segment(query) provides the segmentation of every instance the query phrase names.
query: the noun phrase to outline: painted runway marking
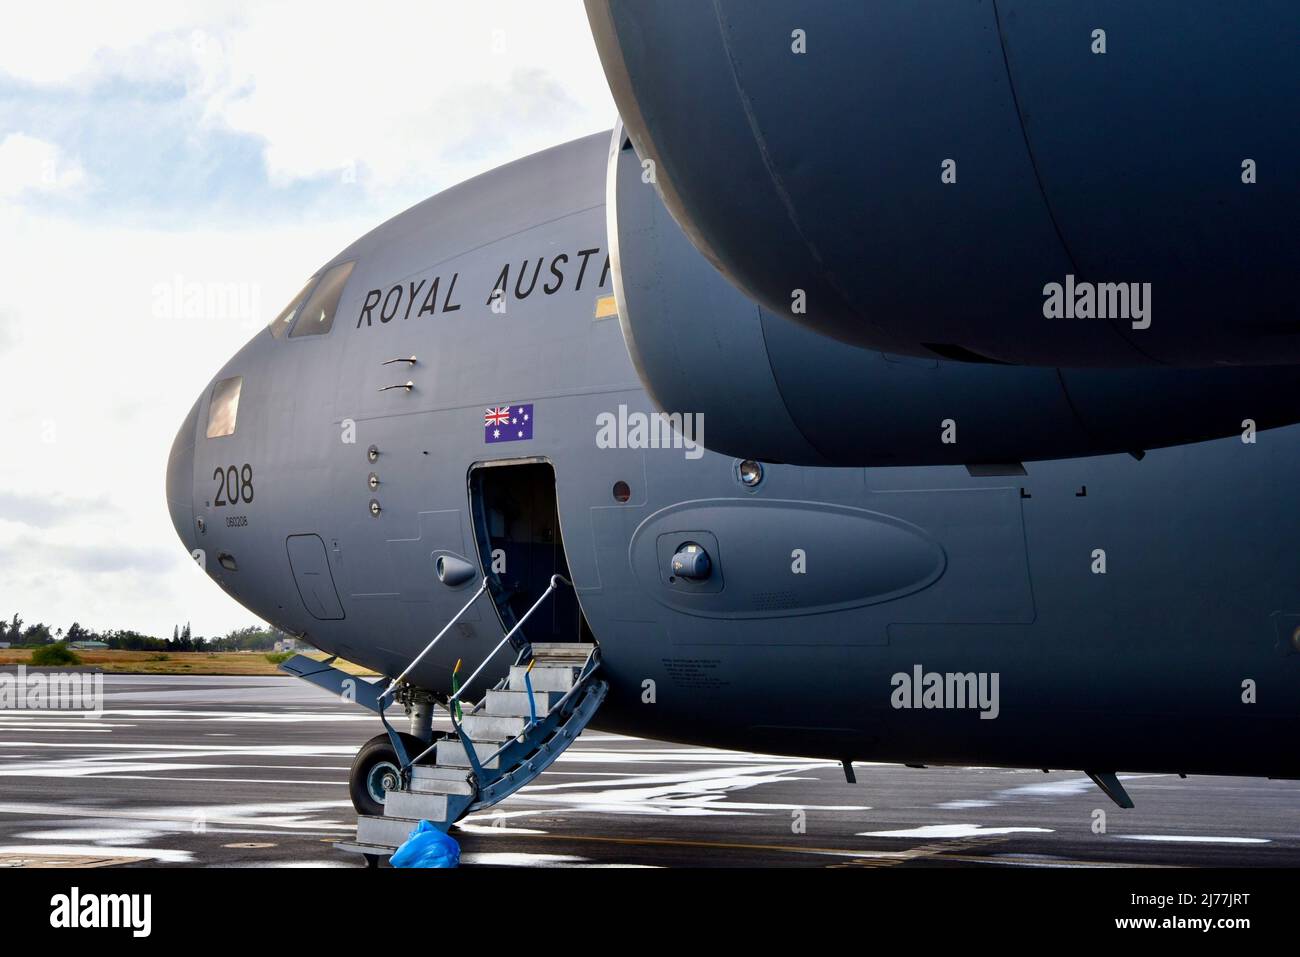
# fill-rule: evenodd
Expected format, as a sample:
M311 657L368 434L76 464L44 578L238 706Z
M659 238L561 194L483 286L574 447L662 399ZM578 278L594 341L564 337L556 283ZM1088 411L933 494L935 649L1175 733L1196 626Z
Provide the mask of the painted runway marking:
M512 852L476 852L463 855L461 859L462 864L502 866L527 866L540 867L559 866L591 863L588 859L572 855L554 854L535 854Z
M39 841L61 841L102 842L127 841L136 842L153 839L163 835L165 831L151 830L144 828L86 828L53 828L22 832L12 836L26 840Z
M1267 839L1247 837L1211 836L1164 835L1121 835L1110 835L1122 840L1181 843L1238 844L1266 844L1272 842Z
M763 811L840 811L863 812L871 809L865 805L823 805L734 801L729 796L734 792L771 784L813 780L789 773L826 764L796 763L775 763L768 757L761 766L745 769L717 768L671 773L637 774L613 780L581 781L535 785L509 798L508 802L543 803L551 807L561 805L571 812L691 816L706 815L740 815Z
M0 846L0 855L25 856L56 855L63 856L74 855L83 857L149 859L162 863L188 864L194 859L191 851L134 847L128 848L112 848L99 845L75 845L55 844L42 845Z
M976 824L945 824L943 825L927 825L904 829L858 832L856 836L867 837L912 838L957 838L1000 835L1016 833L1054 833L1053 829L1037 827L987 827Z
M992 855L959 854L953 856L953 860L986 864L1025 867L1067 869L1092 868L1181 868L1186 866L1179 864L1163 864L1147 862L1113 861L1090 859L1077 859L1058 857L1047 855L1001 853Z
M611 836L589 835L532 834L510 828L498 830L502 835L519 835L536 840L552 840L592 842L621 845L755 851L775 851L802 854L849 857L868 856L893 857L906 852L869 852L853 849L793 845L714 841L651 837L624 838Z
M355 824L350 800L333 801L285 802L269 804L219 805L204 804L147 808L110 808L76 805L42 804L18 802L0 803L0 814L90 818L117 822L129 820L143 821L156 828L171 823L180 825L180 830L192 830L196 822L202 822L204 828L225 827L285 830L294 829L315 833L334 831L344 832L352 830ZM337 815L345 821L320 817L324 812L346 809L346 813Z
M974 840L950 841L922 845L885 855L877 853L873 855L863 854L843 863L829 864L829 868L860 867L890 867L922 859L942 857L950 853L1003 842L1007 838L999 836L982 836Z
M45 853L35 854L25 849L19 853L0 853L0 868L94 868L141 862L149 859L143 857L121 856L106 856L102 854L84 855L64 853Z
M1023 785L999 791L998 795L1005 798L1013 799L1024 796L1041 797L1066 797L1080 795L1096 789L1096 785L1086 775L1085 777ZM1123 774L1117 776L1121 782L1169 776L1162 774Z

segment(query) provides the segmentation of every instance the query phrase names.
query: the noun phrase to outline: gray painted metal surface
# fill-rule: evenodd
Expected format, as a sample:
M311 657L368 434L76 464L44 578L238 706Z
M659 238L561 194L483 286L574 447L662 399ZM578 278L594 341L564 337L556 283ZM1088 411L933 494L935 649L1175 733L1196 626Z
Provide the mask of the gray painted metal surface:
M773 313L790 316L793 290L805 291L808 311L793 320L844 342L927 358L958 352L1042 366L1198 366L1295 363L1300 355L1293 277L1300 258L1300 185L1294 158L1300 154L1300 75L1294 56L1300 9L1289 0L1263 0L1242 17L1217 0L1093 0L885 0L849 4L798 0L585 0L610 89L640 155L656 163L657 189L696 247L731 280ZM1084 281L1151 283L1151 327L1138 330L1122 318L1044 321L1042 288L1069 275Z
M209 387L178 435L166 481L173 520L187 549L203 551L209 576L252 611L321 648L395 677L474 593L475 581L449 586L435 575L435 555L454 555L484 570L466 480L476 462L541 459L553 465L565 558L586 622L599 645L606 693L593 727L698 744L840 759L1299 776L1300 688L1300 517L1295 498L1300 428L1155 449L1139 461L1125 453L1029 463L1026 476L974 476L961 466L838 468L766 463L758 486L741 484L735 455L639 446L632 432L608 448L599 441L601 416L657 411L635 371L619 324L597 301L613 294L604 196L610 137L602 133L522 160L431 198L365 236L331 262L356 261L329 335L296 338L257 334L214 378L245 377L235 433L206 439ZM475 604L410 678L445 698L456 661L479 662L506 632L491 602ZM997 676L997 716L973 707L901 706L898 678L927 673ZM319 536L345 617L321 620L302 600L285 542L298 535ZM658 564L680 535L707 546L723 587L686 592ZM489 442L484 410L532 406L531 438ZM250 465L255 495L218 506L215 473ZM510 669L517 653L505 647L466 697L475 701ZM488 300L505 266L506 312L494 313ZM778 407L756 393L752 419L780 419ZM899 402L874 410L885 428ZM237 572L213 560L220 551L237 558ZM786 417L781 442L801 441ZM440 284L430 312L422 312L435 277ZM379 392L400 379L413 388ZM702 324L699 349L713 348ZM383 365L414 354L415 364Z
M644 182L642 159L615 130L607 174L608 230L615 259L614 275L625 338L640 378L661 409L694 411L704 417L709 448L734 456L808 465L872 466L1003 463L1136 451L1240 434L1246 417L1259 429L1300 422L1300 396L1294 367L1091 369L1015 366L908 357L845 345L805 328L787 309L778 314L757 305L713 267L669 214L657 190ZM945 423L951 421L953 441L945 441Z

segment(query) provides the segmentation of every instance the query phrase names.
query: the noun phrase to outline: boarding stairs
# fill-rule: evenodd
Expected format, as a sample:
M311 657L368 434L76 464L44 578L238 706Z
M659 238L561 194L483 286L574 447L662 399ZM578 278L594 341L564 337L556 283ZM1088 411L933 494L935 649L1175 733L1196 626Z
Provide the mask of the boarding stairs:
M379 713L402 765L395 787L386 792L383 816L359 815L355 840L335 844L336 849L365 854L370 861L391 856L423 819L445 832L465 815L491 807L534 780L579 736L605 697L608 687L599 675L599 650L593 643L524 643L508 672L473 705L463 701L461 690L453 691L446 702L453 729L450 734L436 734L424 752L409 756L384 715L384 708L404 679L488 587L486 578L477 593L377 700ZM544 593L507 633L460 688L467 689L557 587L572 585L556 574Z

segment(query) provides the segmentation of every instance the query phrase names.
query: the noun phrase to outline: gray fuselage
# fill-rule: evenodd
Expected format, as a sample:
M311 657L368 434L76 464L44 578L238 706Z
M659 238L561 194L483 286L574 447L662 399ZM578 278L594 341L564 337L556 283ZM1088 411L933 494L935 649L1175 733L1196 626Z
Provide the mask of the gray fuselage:
M396 676L472 595L478 579L450 587L433 572L437 554L488 564L475 530L469 478L475 465L501 460L543 461L553 466L564 557L611 690L593 725L625 733L722 747L842 759L1285 776L1300 776L1300 759L1288 744L1300 729L1300 516L1294 497L1300 466L1300 426L1151 452L1032 463L1026 476L974 478L963 466L860 469L766 465L760 485L744 487L734 458L682 448L603 447L598 424L655 412L630 361L618 319L597 301L613 294L604 203L608 135L596 135L521 160L435 196L373 230L324 266L354 261L328 335L292 337L259 332L213 379L243 378L234 433L207 439L213 388L205 389L178 436L167 475L169 506L181 537L221 587L254 613L326 651ZM503 636L503 620L485 595L412 675L412 683L445 696L458 658L471 671ZM997 688L997 707L925 706L920 691L899 691L919 672L973 676ZM666 561L688 540L709 550L715 573L705 585L672 579ZM532 407L531 438L488 442L484 410ZM506 266L504 314L488 302ZM506 648L485 674L497 679L514 653Z

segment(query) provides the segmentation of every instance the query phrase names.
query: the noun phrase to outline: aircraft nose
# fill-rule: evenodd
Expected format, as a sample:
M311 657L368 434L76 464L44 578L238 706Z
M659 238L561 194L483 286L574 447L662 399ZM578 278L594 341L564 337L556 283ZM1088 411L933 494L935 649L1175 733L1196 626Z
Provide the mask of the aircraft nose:
M176 435L168 459L166 478L166 498L171 519L178 535L188 550L193 551L195 544L194 512L193 508L194 464L194 452L199 401L196 401Z

